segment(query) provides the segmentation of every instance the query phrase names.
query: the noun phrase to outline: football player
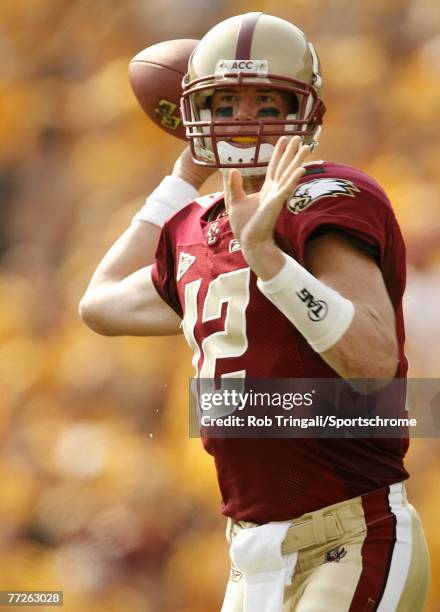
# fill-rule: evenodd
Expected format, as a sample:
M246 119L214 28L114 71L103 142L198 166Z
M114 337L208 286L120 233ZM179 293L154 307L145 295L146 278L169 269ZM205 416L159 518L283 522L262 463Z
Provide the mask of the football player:
M405 282L405 252L401 233L386 193L371 177L349 166L330 162L305 162L308 152L317 145L324 109L319 58L302 31L287 21L260 13L250 13L224 20L205 35L191 57L183 88L182 111L190 146L177 161L171 176L165 178L99 265L79 307L83 320L98 333L109 335L151 335L180 333L181 327L194 353L194 363L198 377L383 379L406 376L402 298ZM206 437L203 444L215 460L233 563L222 611L227 612L291 611L302 612L415 612L424 610L429 580L429 557L419 517L407 500L403 482L409 476L403 464L407 439L250 439ZM224 193L199 198L197 191L207 176L218 168L224 173Z

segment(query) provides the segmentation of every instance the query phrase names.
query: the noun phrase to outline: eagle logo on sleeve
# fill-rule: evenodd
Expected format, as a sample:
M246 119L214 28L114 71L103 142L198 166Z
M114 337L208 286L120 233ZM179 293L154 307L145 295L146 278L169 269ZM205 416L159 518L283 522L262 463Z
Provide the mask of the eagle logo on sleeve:
M298 214L305 209L318 200L325 197L333 197L344 196L355 197L360 190L352 181L344 179L332 178L319 178L303 183L296 187L292 195L287 201L287 209L294 214Z

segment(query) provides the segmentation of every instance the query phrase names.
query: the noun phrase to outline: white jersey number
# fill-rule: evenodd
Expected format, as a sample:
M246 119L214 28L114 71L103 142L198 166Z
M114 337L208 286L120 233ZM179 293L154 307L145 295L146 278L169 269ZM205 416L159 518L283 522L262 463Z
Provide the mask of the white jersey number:
M250 295L249 287L250 275L250 269L246 268L222 274L210 282L201 314L201 323L220 318L223 304L227 304L224 330L216 332L205 338L200 347L195 338L194 331L198 318L198 297L201 284L201 279L188 283L185 287L185 313L183 321L183 330L188 343L194 352L193 363L197 375L201 378L214 378L217 359L225 358L238 357L244 354L248 347L248 340L246 334L246 309L249 303ZM240 378L245 377L245 369L225 374L222 377ZM200 361L203 355L203 362L200 368Z

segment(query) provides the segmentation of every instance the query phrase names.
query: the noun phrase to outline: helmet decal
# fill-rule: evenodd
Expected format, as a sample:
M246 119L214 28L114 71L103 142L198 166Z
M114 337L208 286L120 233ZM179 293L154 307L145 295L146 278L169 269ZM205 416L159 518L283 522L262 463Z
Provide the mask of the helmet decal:
M267 77L269 69L267 60L234 60L222 59L217 62L215 70L215 76L218 78L224 78L227 73L256 73L260 77Z
M250 59L252 40L256 24L262 13L260 12L252 12L244 15L242 17L238 36L236 52L236 59L241 60Z

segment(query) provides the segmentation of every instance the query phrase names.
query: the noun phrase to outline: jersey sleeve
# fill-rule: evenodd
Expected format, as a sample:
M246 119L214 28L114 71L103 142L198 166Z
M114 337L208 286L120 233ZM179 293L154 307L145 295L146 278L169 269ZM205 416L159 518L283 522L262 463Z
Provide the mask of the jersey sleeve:
M167 226L166 224L162 229L155 255L155 260L152 267L151 274L152 281L158 293L165 302L181 317L183 317L183 311L179 299L175 279L175 265L174 250Z
M387 245L398 228L393 212L385 194L378 194L362 188L357 188L347 193L343 193L328 195L311 202L308 208L295 214L285 212L290 215L290 241L299 260L304 264L304 256L305 246L308 240L328 231L334 230L346 234L355 244L364 245L364 249L376 257L381 267L384 261Z

